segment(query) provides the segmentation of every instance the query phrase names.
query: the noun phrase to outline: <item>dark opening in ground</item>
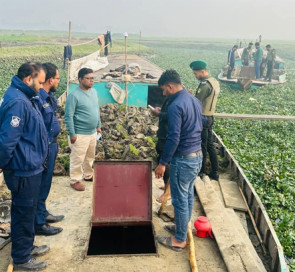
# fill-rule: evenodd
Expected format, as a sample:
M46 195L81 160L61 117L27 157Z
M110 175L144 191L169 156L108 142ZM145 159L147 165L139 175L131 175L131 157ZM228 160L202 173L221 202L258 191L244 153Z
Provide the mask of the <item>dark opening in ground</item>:
M92 227L87 255L109 255L132 254L157 254L155 243L153 230L152 225L143 225L137 226L131 225L133 226L94 226Z

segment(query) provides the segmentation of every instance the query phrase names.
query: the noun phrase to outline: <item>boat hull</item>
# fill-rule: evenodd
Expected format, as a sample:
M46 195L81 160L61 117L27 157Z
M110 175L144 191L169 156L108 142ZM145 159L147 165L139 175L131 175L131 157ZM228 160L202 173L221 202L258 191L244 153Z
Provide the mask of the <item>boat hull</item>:
M283 250L279 240L273 227L266 210L261 201L255 190L239 165L230 152L226 147L219 136L214 132L214 139L218 144L221 148L220 153L225 157L226 157L229 163L229 167L234 175L237 177L237 184L241 189L247 201L247 203L254 218L257 227L261 235L262 240L266 248L270 255L271 259L271 271L278 272L285 272L289 271L287 265L285 261Z

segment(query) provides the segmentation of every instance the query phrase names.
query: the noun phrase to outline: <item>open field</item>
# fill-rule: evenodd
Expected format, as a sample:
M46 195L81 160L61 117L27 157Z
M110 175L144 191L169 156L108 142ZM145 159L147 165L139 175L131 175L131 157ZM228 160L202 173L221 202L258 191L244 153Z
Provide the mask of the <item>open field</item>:
M293 150L295 145L295 139L294 134L295 130L294 123L290 122L253 121L233 120L220 120L216 119L215 129L242 167L245 173L255 188L267 210L290 263L291 270L295 272L295 208L294 204L295 198L295 154ZM285 60L288 73L288 81L285 85L263 87L255 90L243 91L232 90L225 83L220 84L222 91L219 99L217 112L290 115L295 115L295 52L294 41L263 41L264 46L270 42L277 51L277 54ZM207 61L210 73L216 77L222 66L226 63L227 51L236 42L231 40L195 39L162 39L158 41L152 37L142 41L141 48L141 53L149 53L150 60L164 69L176 69L181 75L186 88L196 89L197 83L189 66L190 62L197 59L203 59ZM46 33L45 37L37 33L27 34L20 37L16 34L0 32L0 39L4 45L10 46L0 48L0 96L9 85L11 79L20 64L28 60L34 60L43 62L48 61L54 62L61 68L63 60L63 45L67 44L67 33ZM93 43L85 46L73 47L73 59L98 50L97 44ZM122 38L113 41L112 52L123 52L124 42ZM85 36L81 34L73 35L73 44L93 39L96 36ZM66 72L60 69L62 78L59 94L66 89ZM138 45L135 39L133 44L129 42L128 52L138 53Z
M0 31L0 39L2 47L0 49L0 96L2 96L3 92L9 87L12 76L16 73L19 66L23 63L27 61L51 62L56 64L60 69L61 79L59 88L56 94L58 96L66 90L66 70L62 70L63 64L63 53L64 47L68 42L66 33L60 32L50 32L48 31L44 33L36 32L10 31ZM94 39L97 35L78 33L73 33L72 36L73 53L72 60L94 52L100 49L96 41L82 46L75 46L75 44L80 44ZM121 41L114 42L110 52L116 53L124 52L124 40L119 40ZM138 53L138 44L134 43L128 43L127 51L131 53ZM141 49L145 52L149 51L147 47L141 45Z

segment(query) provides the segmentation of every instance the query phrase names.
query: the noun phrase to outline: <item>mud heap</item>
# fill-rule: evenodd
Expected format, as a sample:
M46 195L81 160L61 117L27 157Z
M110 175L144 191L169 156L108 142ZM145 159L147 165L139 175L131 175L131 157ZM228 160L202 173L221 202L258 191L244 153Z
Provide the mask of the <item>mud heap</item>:
M98 142L96 152L96 160L156 160L155 143L156 145L156 134L158 127L158 118L152 117L149 110L145 108L140 108L129 105L127 110L125 105L121 106L114 104L108 104L100 108L102 127L102 139Z
M156 159L157 155L155 150L156 140L157 142L156 134L158 127L158 118L151 115L150 110L146 108L140 108L129 105L127 111L125 105L112 104L108 104L100 108L102 128L102 138L98 141L96 149L96 160L152 160L155 168L156 164ZM58 112L58 116L61 126L61 132L58 139L60 148L54 172L55 175L67 175L69 171L69 156L70 150L67 137L67 132L63 121L64 111L61 107Z

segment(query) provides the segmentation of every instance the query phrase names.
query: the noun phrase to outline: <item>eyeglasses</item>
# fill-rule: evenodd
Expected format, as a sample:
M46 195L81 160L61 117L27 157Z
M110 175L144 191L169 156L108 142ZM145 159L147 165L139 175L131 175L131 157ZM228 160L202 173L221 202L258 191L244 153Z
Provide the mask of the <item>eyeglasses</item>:
M94 80L94 77L83 77L83 79L90 80Z

